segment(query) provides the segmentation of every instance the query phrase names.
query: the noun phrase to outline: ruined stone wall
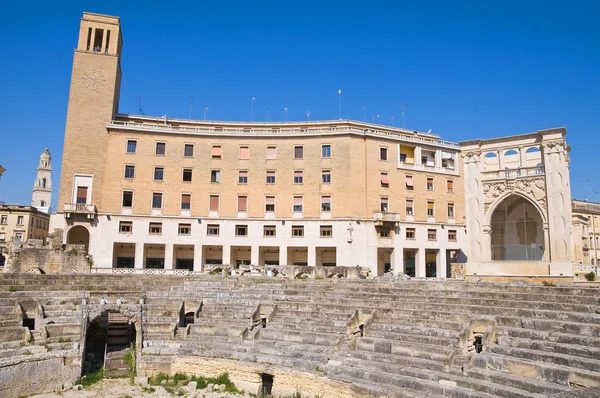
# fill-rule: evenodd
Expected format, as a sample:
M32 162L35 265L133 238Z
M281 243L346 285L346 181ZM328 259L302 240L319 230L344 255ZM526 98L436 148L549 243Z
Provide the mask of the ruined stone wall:
M59 354L55 355L42 354L40 355L31 355L29 358L17 360L10 358L0 362L0 396L4 398L15 398L23 396L28 396L32 394L61 390L65 385L70 384L81 374L80 357L65 357Z
M59 250L57 251L46 248L21 248L9 253L9 270L6 272L38 272L47 274L60 273L89 273L91 268L91 261L85 253L75 250L65 251Z
M240 388L252 393L258 393L261 382L261 374L266 370L262 367L230 360L198 357L193 356L167 358L161 363L144 361L144 356L137 366L138 375L152 376L162 372L173 375L179 372L191 375L200 375L215 377L223 373L228 373L232 381ZM268 372L274 379L272 396L288 395L290 396L298 392L310 397L317 396L332 398L354 398L365 397L363 393L358 393L345 384L328 379L325 375L320 376L304 372L272 367Z

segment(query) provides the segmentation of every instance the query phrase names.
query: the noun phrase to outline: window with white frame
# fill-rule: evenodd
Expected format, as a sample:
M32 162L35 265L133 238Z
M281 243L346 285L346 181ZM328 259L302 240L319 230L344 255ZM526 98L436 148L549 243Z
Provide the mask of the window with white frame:
M293 199L293 211L296 212L302 212L303 210L303 197L301 196L294 196Z
M275 210L275 196L266 196L265 201L265 211L268 212L274 212Z
M331 212L331 196L329 195L323 195L325 196L321 196L321 211L324 212Z

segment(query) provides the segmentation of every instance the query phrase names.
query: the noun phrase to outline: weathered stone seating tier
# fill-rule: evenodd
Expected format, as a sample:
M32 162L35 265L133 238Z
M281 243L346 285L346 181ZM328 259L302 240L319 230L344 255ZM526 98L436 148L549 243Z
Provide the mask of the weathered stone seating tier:
M13 336L0 342L0 361L11 357L35 357L53 352L72 352L75 339L80 338L85 313L102 310L101 299L113 309L127 308L130 313L140 314L143 347L138 353L140 361L149 363L169 361L179 356L194 356L243 362L268 369L292 369L351 383L360 396L484 398L498 397L537 398L600 384L600 290L575 286L554 287L450 281L442 282L428 281L384 282L357 280L289 280L273 278L186 277L138 275L4 275L0 276L0 336ZM37 345L37 330L30 332L20 324L22 315L17 302L39 300L44 317L36 320L36 329L41 326L48 332L43 346ZM481 353L475 350L476 337L481 345ZM183 317L190 312L195 313L193 321ZM87 304L82 304L84 290ZM33 335L33 344L26 341Z

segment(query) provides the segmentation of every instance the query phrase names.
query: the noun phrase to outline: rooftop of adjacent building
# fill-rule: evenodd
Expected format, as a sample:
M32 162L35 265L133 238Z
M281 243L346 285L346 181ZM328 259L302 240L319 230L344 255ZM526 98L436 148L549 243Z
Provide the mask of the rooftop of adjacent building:
M44 212L33 206L12 204L8 204L0 202L0 213L33 213L37 215L42 215L49 216L49 213Z
M317 135L336 132L348 132L360 134L369 134L377 136L401 138L418 143L426 143L453 147L458 148L458 143L441 140L439 135L426 132L345 119L335 120L267 122L194 120L174 118L127 114L117 114L115 118L107 127L112 129L145 130L175 133L179 134L183 133L207 135L228 135L232 136L243 135L268 136L279 135Z
M573 199L572 202L572 212L600 215L600 203L596 202L593 202L585 200L581 200Z

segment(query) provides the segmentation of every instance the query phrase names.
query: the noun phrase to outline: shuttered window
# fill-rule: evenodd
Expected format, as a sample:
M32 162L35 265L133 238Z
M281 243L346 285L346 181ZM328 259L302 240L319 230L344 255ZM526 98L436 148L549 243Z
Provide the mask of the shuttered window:
M211 155L213 159L220 159L221 157L222 149L220 145L213 145L212 148Z
M247 196L238 196L238 212L246 212L247 210Z
M245 160L249 159L249 147L247 146L240 146L240 151L239 158L243 160Z
M87 202L87 187L77 187L77 192L76 203L81 204L86 204Z
M301 196L294 196L293 199L293 211L296 212L302 212L303 210L303 197Z
M268 147L267 148L267 159L272 160L276 159L277 149L276 147L272 146Z
M191 194L182 194L181 199L181 209L184 210L189 210L191 207Z
M294 158L297 159L303 159L303 146L295 146L294 149Z
M210 211L218 211L219 209L219 196L217 195L210 195Z

